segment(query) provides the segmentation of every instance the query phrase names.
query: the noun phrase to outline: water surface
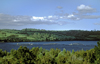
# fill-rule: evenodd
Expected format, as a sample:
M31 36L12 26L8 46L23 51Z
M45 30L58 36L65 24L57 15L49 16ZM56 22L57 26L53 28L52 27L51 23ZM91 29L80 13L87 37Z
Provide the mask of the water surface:
M30 49L34 47L41 47L46 49L49 50L52 48L56 49L57 48L63 50L63 48L64 48L69 51L72 51L73 48L74 50L75 51L84 49L82 50L88 50L94 48L95 44L96 46L98 41L51 41L49 42L14 42L4 43L0 43L0 49L8 51L8 52L12 49L16 49L16 50L21 46L25 46L29 48ZM68 45L72 43L80 43L84 45Z

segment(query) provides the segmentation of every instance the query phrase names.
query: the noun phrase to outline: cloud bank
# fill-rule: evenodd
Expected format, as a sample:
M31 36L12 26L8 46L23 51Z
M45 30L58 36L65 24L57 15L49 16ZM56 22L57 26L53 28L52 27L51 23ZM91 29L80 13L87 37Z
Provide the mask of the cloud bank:
M89 13L93 13L97 12L96 9L92 8L91 6L87 6L82 4L83 5L77 6L77 12L78 13L74 12L71 14L62 12L55 14L57 15L52 15L40 17L32 16L24 16L20 15L14 16L6 14L4 14L0 13L0 25L16 26L16 25L20 26L27 25L37 25L42 24L49 25L53 24L64 25L69 23L65 20L72 20L76 21L84 19L96 19L100 18L100 15L92 15ZM56 8L61 9L64 7L59 6ZM100 23L95 23L95 25L100 25Z
M9 26L13 25L11 26L16 25L21 25L19 26L25 25L29 25L27 24L33 25L44 24L48 25L55 24L62 25L66 23L66 22L57 21L58 19L58 17L56 16L48 16L46 17L47 16L43 17L27 16L20 16L22 15L18 16L13 16L6 14L0 14L0 25L11 25Z

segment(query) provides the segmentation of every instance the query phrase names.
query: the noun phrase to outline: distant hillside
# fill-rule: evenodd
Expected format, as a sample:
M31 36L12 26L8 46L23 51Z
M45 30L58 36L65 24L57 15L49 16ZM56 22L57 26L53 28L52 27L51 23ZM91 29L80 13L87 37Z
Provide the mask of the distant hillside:
M10 29L0 29L0 42L27 42L42 41L66 41L79 40L86 41L84 40L89 41L99 41L100 39L100 31L91 31L77 30L62 31L47 30L45 30L41 29L43 30L37 29L26 29L28 28L20 30Z

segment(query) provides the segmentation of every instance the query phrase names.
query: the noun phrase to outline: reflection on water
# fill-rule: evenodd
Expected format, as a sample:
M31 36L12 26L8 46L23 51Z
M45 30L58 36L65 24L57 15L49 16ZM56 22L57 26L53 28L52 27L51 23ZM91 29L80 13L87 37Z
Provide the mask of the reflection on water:
M63 50L64 47L66 50L72 51L73 48L74 50L75 51L84 49L82 50L88 50L94 48L95 45L97 45L97 41L56 41L54 42L23 42L9 43L0 43L0 49L5 50L9 51L8 52L12 49L17 49L21 46L26 46L30 49L34 47L41 47L46 49L49 50L52 48L56 49L57 48Z

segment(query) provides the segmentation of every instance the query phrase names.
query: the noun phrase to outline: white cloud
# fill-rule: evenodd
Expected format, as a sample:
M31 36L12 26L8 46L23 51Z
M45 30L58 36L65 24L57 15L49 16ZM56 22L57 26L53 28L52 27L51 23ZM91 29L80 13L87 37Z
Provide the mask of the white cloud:
M82 4L83 5L78 6L77 9L79 10L88 9L86 10L90 10L93 9L89 6L86 6Z
M56 16L54 16L50 15L52 16L49 16L45 17L47 16L41 17L36 17L34 16L30 19L33 21L53 21L58 20L58 17Z
M37 17L33 16L33 19L38 20L44 20L44 17Z
M34 21L40 21L38 20L43 21L45 20L45 17L36 17L34 16L30 19Z
M57 16L48 16L47 19L50 20L58 20L60 18Z
M52 18L54 16L48 16L48 18Z
M70 14L66 17L70 18L75 17L73 14Z
M79 20L81 19L73 14L67 14L69 15L60 16L59 18L62 19L66 19L75 20Z
M75 20L79 20L81 19L72 14L70 14L66 17L68 17L68 19Z
M78 6L77 9L80 13L91 13L96 12L96 9L92 8L93 7L88 6L81 4L83 5Z

